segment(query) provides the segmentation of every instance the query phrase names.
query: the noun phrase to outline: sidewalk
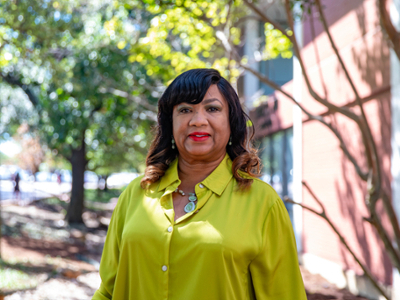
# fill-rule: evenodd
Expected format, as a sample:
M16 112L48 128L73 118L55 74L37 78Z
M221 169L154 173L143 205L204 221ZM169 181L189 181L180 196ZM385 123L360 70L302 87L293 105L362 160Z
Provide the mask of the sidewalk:
M63 183L59 184L55 182L44 182L22 181L20 183L20 193L18 199L15 199L14 188L13 182L9 180L0 180L0 197L1 203L9 203L17 201L29 202L49 197L53 195L59 196L63 194L71 192L71 183Z

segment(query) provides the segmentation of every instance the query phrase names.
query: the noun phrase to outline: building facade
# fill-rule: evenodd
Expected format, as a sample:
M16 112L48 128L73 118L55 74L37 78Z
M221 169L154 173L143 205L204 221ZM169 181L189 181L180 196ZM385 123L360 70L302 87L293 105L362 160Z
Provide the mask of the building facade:
M240 89L256 128L256 137L261 150L260 154L264 167L262 178L273 186L282 197L287 196L298 202L319 210L319 206L307 190L303 188L301 182L306 182L324 205L327 214L355 252L381 283L391 289L393 299L400 299L398 290L400 285L399 275L394 271L375 229L363 219L368 213L365 203L366 183L359 178L352 164L341 150L339 141L332 132L317 121L310 119L283 94L269 90L251 75L245 75ZM322 1L329 28L340 54L362 100L366 115L378 148L383 177L383 188L391 195L400 217L400 63L390 48L381 27L376 0L326 0ZM295 232L301 261L310 271L320 274L340 287L347 287L354 293L378 299L378 295L370 283L362 276L363 272L325 220L297 206L287 205ZM356 99L353 91L333 50L321 23L319 14L314 10L295 25L296 36L302 46L301 53L308 76L315 91L336 105L357 111ZM365 166L362 138L353 121L341 115L328 110L312 97L305 83L297 59L253 63L253 67L279 84L298 101L314 114L326 118L339 129L350 152ZM256 21L246 26L247 48L245 54L252 55L252 42L255 37ZM390 8L394 23L399 25L400 1L394 0ZM284 25L285 20L278 7L270 14L278 16L278 21ZM261 104L254 100L262 94L269 96Z

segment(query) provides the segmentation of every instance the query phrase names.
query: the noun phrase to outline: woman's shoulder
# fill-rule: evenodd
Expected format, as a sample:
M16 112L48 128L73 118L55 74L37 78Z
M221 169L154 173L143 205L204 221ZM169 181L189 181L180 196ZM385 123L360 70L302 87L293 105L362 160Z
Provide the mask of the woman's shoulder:
M119 198L118 202L121 202L122 199L129 198L132 194L136 194L141 192L143 190L140 184L142 179L144 175L139 175L139 176L132 180L126 187L121 194Z
M278 202L282 202L279 196L272 186L260 179L256 178L252 178L253 182L247 192L248 198L251 203L254 204L261 209L262 208L268 211L271 208Z
M121 198L132 198L133 195L135 199L136 198L141 195L145 195L149 193L153 193L157 188L159 181L156 182L150 185L146 188L142 188L141 182L144 176L144 174L142 174L137 177L131 181L122 193L120 197Z
M143 174L141 175L140 175L131 181L126 188L125 191L128 190L128 191L133 190L140 188L141 188L141 181L144 176L144 174Z
M252 178L253 180L253 182L250 188L253 193L259 193L264 194L268 196L273 196L279 198L278 194L277 193L271 185L262 180L258 178Z
M254 177L247 173L243 171L239 170L239 174L242 178L249 179L253 180L253 181L250 187L250 190L254 192L264 192L269 194L273 194L277 196L277 194L273 187L264 181L256 177Z
M140 175L131 181L122 193L121 196L124 195L129 195L133 193L135 194L144 192L146 190L142 188L141 184L142 178L143 180L144 174Z

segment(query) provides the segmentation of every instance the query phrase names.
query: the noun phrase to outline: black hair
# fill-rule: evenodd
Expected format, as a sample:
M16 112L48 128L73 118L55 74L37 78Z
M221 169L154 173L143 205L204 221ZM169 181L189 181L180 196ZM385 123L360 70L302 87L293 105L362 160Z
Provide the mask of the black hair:
M238 169L247 173L252 176L256 176L251 170L255 168L259 171L259 167L260 163L255 150L251 147L250 142L254 134L254 128L248 116L242 109L238 95L228 81L220 75L218 71L214 69L193 69L183 73L174 79L164 92L158 102L158 124L156 130L156 134L149 151L146 161L146 169L145 176L142 180L143 185L155 182L162 176L172 161L178 156L178 149L172 149L172 145L171 141L173 132L172 119L173 108L178 104L183 103L197 104L202 101L211 85L215 84L228 104L229 110L229 120L232 145L227 147L227 152L232 161L246 153L251 154L249 157L238 160L238 163L233 166L234 176Z

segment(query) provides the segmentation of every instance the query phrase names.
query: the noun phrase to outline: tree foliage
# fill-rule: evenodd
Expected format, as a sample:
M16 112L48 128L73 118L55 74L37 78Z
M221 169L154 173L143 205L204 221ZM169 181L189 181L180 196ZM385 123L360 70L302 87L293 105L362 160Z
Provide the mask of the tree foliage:
M149 77L143 65L129 61L129 54L146 28L146 21L149 15L146 11L122 9L111 2L104 2L100 4L96 2L52 1L2 1L0 6L1 14L1 55L0 66L2 82L22 89L28 97L37 116L34 120L24 118L20 115L10 119L9 128L18 128L11 124L27 122L47 146L72 162L72 166L84 171L87 161L92 168L111 166L117 170L122 159L102 159L102 154L112 151L116 157L123 157L131 162L133 167L137 167L143 156L150 137L146 133L155 120L155 104L163 86L162 80L156 76ZM84 148L82 159L74 165L73 155ZM83 182L75 178L72 189L83 189ZM81 221L81 216L72 216L70 222ZM132 15L141 15L140 23ZM122 142L126 147L115 147ZM126 151L133 148L140 151ZM78 203L84 200L79 198Z

